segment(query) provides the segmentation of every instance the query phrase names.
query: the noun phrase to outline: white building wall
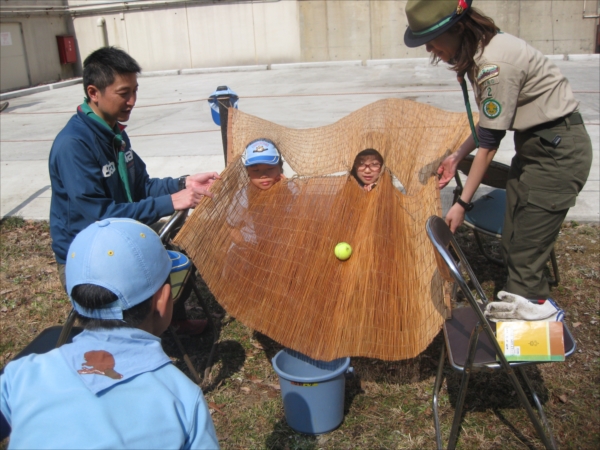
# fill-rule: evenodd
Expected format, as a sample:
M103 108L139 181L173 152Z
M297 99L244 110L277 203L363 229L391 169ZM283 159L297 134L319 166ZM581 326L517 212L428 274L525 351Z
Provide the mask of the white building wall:
M115 0L36 0L25 2L17 0L3 0L0 21L22 24L30 76L34 85L80 74L82 60L92 51L106 44L118 46L129 52L146 71L310 61L356 60L422 57L427 55L425 48L410 49L404 46L403 37L407 24L404 0L265 0L257 2L243 0L219 3L179 0L130 0L126 2ZM475 0L475 5L492 17L503 30L526 40L545 54L570 54L591 53L595 51L598 19L583 19L584 4L588 15L597 15L599 0ZM76 65L60 66L55 35L75 34L80 61ZM54 8L51 13L42 8L51 4ZM28 4L27 14L18 8ZM97 26L102 17L105 25Z
M21 3L17 0L3 0L0 12L0 23L20 23L22 30L28 71L31 79L31 85L35 85L43 82L59 80L72 77L74 73L73 65L60 65L56 36L69 34L67 15L63 14L43 15L10 15L5 13ZM33 0L26 3L32 7L46 5L48 0ZM30 80L24 80L23 86L27 86Z

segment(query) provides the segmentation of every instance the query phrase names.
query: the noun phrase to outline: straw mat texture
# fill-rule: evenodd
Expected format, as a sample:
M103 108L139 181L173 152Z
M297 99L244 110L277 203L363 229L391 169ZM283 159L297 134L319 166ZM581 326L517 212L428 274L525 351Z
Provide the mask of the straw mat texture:
M440 197L433 174L445 156L456 149L470 133L466 115L447 112L407 100L389 99L371 104L328 126L302 130L286 128L233 109L229 111L228 150L231 162L211 189L214 193L214 199L205 198L188 219L175 241L191 258L218 301L229 313L248 326L295 350L315 359L327 361L344 356L360 356L391 360L411 358L422 352L438 333L449 309L443 294L443 281L437 271L434 254L425 233L425 222L431 214L441 215ZM279 182L266 192L252 186L239 156L249 142L260 137L272 139L298 176ZM366 148L376 148L385 158L385 167L377 187L367 194L349 174L356 153ZM354 252L348 261L338 261L333 252L338 242L349 242ZM403 192L393 186L394 177L403 185Z

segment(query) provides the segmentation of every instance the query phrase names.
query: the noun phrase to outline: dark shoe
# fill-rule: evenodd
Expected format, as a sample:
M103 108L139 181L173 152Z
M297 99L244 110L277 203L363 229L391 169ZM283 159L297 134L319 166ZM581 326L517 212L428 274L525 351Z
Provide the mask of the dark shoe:
M205 329L207 325L207 320L204 319L198 320L187 319L189 320L172 320L171 325L178 334L195 335L202 334Z

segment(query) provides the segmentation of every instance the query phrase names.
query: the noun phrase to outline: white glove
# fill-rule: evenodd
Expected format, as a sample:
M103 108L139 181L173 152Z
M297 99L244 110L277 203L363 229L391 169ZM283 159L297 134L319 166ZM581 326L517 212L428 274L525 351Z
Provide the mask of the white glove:
M487 305L484 313L487 318L493 321L522 320L529 321L541 320L548 321L558 321L562 320L564 313L551 299L547 299L543 304L536 304L531 302L523 297L503 291L501 291L497 294L500 301L492 302Z

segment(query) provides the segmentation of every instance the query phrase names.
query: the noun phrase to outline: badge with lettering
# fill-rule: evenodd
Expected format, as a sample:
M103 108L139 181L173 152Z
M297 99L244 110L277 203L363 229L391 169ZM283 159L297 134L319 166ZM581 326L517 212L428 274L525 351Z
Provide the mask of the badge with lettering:
M476 78L476 82L481 85L484 82L498 76L500 71L499 67L496 65L484 65L479 72Z
M482 107L483 112L486 117L492 119L497 118L500 114L502 109L500 103L496 100L492 98L488 98L483 102Z
M487 80L482 83L481 86L490 86L494 85L499 84L499 82L498 78L493 78L488 80Z
M102 169L103 176L107 178L109 177L115 172L116 168L114 162L110 162L109 164L103 166Z

